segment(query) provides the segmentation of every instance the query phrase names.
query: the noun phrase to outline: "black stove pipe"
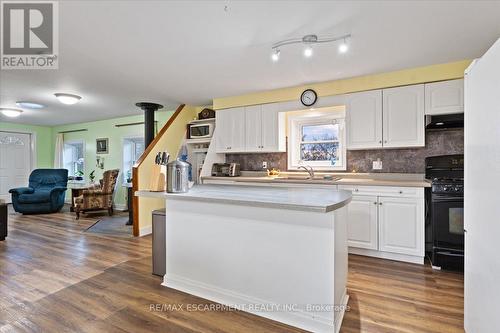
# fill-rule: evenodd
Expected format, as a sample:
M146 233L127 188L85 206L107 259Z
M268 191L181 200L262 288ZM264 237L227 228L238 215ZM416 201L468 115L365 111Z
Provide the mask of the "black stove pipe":
M163 108L163 105L147 102L136 103L136 106L141 108L144 112L145 117L144 120L144 125L145 145L146 149L154 139L155 111Z

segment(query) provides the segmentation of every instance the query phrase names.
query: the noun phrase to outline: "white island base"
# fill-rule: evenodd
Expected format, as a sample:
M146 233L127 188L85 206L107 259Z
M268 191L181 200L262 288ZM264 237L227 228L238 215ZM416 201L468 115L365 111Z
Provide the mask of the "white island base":
M303 207L278 203L275 208L268 202L262 205L240 200L233 202L229 199L219 201L206 198L166 194L166 274L162 285L296 327L315 332L338 332L348 300L346 292L347 268L347 211L345 206L350 200L350 193L343 192L343 202L337 202L332 211L322 211L319 207ZM277 194L266 192L271 196Z

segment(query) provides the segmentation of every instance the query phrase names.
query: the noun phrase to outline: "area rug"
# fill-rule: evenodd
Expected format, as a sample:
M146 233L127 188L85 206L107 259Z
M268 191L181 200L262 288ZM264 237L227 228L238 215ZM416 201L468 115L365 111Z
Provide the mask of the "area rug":
M121 216L108 216L102 217L95 223L86 230L86 232L102 234L113 236L125 237L129 238L133 237L132 232L132 225L125 225L128 220L128 215L124 216Z

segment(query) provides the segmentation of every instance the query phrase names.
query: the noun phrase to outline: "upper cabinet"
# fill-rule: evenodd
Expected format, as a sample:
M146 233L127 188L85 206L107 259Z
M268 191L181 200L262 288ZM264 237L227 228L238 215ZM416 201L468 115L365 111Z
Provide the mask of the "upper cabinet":
M407 147L417 147L425 145L424 94L424 84L363 92L346 95L347 149L365 149Z
M382 147L382 90L370 91L350 94L346 96L346 106L347 142L347 149L363 149L378 148Z
M281 152L286 151L285 125L284 114L279 112L272 104L259 105L219 110L216 113L216 153L267 152Z
M215 133L216 149L217 153L238 152L245 151L245 108L243 107L231 108L233 109L218 110L216 113L216 129Z
M459 113L464 113L464 80L462 79L446 81L425 84L425 115L437 115Z
M388 148L403 147L414 147L425 146L424 108L424 96L425 92L424 85L422 84L386 89L383 90L383 146Z

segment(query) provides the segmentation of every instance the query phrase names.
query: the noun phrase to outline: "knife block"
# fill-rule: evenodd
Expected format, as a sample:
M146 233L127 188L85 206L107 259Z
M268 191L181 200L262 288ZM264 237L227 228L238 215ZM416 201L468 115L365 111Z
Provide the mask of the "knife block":
M164 165L158 165L156 164L152 166L151 170L150 191L155 192L165 192L166 190L166 166Z

